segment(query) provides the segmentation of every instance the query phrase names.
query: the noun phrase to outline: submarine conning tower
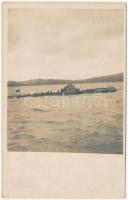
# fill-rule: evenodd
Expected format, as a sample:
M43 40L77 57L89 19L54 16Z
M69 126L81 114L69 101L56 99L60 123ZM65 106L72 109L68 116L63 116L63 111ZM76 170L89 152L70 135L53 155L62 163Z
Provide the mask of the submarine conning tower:
M61 93L65 95L74 94L78 94L80 91L78 88L77 89L73 83L68 83L62 90L61 88Z

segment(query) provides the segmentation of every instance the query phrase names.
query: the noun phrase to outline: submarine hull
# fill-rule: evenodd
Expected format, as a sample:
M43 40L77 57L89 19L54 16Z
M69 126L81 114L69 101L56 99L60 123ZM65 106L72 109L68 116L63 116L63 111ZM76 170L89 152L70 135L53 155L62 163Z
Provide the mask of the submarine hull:
M26 94L21 94L17 96L17 95L8 96L8 98L18 98L33 97L48 96L65 96L74 95L87 94L102 93L108 93L115 92L118 90L114 87L110 87L106 88L100 88L88 89L77 91L78 92L70 93L66 94L62 92L48 93L49 92L43 93L44 92L40 93Z

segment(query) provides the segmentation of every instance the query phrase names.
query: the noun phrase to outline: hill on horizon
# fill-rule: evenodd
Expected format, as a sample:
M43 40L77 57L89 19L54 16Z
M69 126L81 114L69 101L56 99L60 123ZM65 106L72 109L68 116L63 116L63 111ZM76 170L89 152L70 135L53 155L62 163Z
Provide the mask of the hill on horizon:
M123 80L123 73L119 73L117 74L108 75L104 76L96 77L85 79L72 80L68 79L33 79L25 81L8 81L8 87L26 86L37 85L43 85L60 84L68 84L66 83L71 82L75 84L78 83L92 83L109 82L122 82Z

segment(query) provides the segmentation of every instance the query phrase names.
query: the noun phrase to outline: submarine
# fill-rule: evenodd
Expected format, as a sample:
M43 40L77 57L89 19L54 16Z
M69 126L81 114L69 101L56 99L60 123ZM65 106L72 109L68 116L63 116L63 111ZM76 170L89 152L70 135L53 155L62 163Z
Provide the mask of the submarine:
M75 95L86 94L103 93L108 93L115 92L118 90L114 87L99 88L87 89L82 90L79 88L75 87L75 85L71 83L69 83L63 88L62 88L56 92L48 91L47 92L35 93L31 94L31 93L26 94L22 94L20 93L20 89L17 89L16 91L16 95L13 95L7 97L9 98L18 98L33 97L50 96L60 96Z

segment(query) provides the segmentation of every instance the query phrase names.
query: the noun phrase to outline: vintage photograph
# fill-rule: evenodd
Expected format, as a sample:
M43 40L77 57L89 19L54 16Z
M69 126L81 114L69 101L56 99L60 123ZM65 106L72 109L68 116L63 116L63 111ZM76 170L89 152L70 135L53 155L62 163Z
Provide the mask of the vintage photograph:
M75 6L72 10L71 6L61 7L53 6L51 10L49 7L40 8L22 9L10 8L8 11L8 53L7 84L7 147L8 151L25 152L56 152L79 153L116 154L123 154L124 124L124 106L125 62L125 32L124 9L104 9L97 8L89 9Z

